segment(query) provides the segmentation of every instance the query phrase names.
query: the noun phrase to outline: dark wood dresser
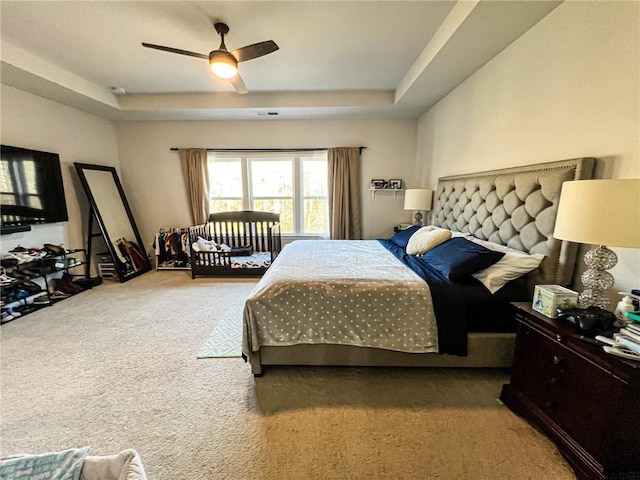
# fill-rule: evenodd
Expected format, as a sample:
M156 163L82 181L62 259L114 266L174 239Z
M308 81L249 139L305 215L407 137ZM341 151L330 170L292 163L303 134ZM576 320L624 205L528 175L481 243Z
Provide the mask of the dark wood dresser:
M511 410L525 418L544 432L556 445L580 479L599 479L640 480L640 362L620 358L606 353L598 346L576 338L579 332L575 326L563 320L550 319L532 310L529 303L515 303L518 330L510 383L504 386L500 398Z

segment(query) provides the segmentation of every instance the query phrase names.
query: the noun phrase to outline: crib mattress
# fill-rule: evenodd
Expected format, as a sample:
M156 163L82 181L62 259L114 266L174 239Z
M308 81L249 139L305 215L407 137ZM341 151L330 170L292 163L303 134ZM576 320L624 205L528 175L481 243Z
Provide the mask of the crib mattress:
M255 252L249 256L234 256L230 258L231 268L266 268L270 266L271 262L271 252Z

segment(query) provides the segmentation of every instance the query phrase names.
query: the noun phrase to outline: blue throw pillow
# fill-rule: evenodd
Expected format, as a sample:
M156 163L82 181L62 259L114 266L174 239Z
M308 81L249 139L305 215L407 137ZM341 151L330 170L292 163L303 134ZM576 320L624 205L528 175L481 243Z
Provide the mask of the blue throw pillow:
M505 253L490 250L482 246L461 237L456 237L450 239L428 251L421 258L439 271L452 282L460 282L466 280L471 275L476 272L492 265L501 259Z
M405 229L400 231L393 236L390 240L392 242L398 246L402 248L406 248L407 244L408 244L409 240L414 233L423 226L417 225L413 225Z

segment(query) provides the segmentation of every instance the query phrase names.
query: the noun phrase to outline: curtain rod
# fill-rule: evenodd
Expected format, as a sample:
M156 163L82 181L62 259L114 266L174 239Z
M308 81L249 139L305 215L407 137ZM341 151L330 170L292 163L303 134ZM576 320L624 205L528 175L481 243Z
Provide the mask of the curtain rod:
M242 148L244 149L236 148L237 149L222 148L218 149L214 148L206 148L207 151L222 152L266 152L264 153L273 152L296 152L319 151L328 150L327 146L320 148L255 148ZM169 149L172 151L177 151L180 149L176 147L173 147ZM360 146L359 149L361 154L363 149L368 148L364 146Z

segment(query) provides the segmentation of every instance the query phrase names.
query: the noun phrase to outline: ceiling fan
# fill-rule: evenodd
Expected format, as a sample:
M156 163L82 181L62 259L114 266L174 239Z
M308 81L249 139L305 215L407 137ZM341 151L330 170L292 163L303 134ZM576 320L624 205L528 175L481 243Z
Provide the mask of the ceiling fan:
M224 36L228 34L230 28L224 23L215 23L214 26L221 39L220 47L216 50L211 51L208 55L188 51L165 46L147 43L142 43L143 48L144 47L200 58L207 59L213 73L220 78L224 79L228 79L238 94L244 94L248 92L245 84L238 72L238 63L260 57L273 52L279 49L278 45L272 40L265 41L242 47L231 52L228 51L224 42Z

